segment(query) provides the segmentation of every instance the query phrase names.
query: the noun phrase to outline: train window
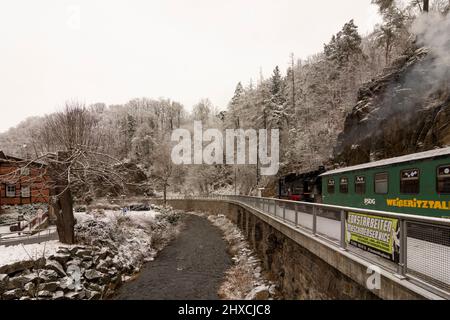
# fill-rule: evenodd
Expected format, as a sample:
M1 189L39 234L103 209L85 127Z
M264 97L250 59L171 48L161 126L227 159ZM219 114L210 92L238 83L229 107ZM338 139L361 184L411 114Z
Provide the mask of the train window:
M420 171L417 169L408 169L410 170L405 170L401 171L400 192L406 194L418 194L420 191Z
M348 193L349 188L348 185L348 178L341 178L340 180L340 184L339 189L340 193Z
M379 174L375 174L375 193L380 194L387 194L388 192L388 173L377 173Z
M355 193L358 194L365 194L366 186L366 180L364 176L356 176L355 179Z
M327 191L329 194L333 194L335 191L335 180L333 179L328 179L327 190Z
M446 165L448 166L443 166L438 168L437 181L437 192L440 193L446 194L450 194L450 165Z

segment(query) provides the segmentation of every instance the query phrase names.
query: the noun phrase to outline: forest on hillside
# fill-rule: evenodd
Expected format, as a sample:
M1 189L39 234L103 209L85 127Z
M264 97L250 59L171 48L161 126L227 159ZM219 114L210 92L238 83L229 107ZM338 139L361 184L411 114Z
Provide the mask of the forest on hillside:
M189 113L181 103L167 99L137 98L123 105L107 105L101 103L85 106L77 101L70 101L57 113L43 117L30 118L0 136L0 148L7 154L29 159L37 159L47 152L66 151L86 147L109 164L109 169L97 174L101 180L109 180L114 185L110 174L118 163L127 167L131 182L127 186L130 192L150 194L154 191L168 188L170 192L207 194L219 191L238 192L242 194L254 193L258 187L271 185L278 177L261 177L256 166L205 165L175 166L170 162L170 135L175 128L192 129L194 120L202 121L204 128L235 129L280 129L280 175L317 169L321 165L335 165L334 152L339 135L343 132L347 116L353 111L360 97L360 87L381 75L409 51L419 49L422 44L417 38L420 34L416 21L423 15L423 11L430 11L429 15L444 17L447 22L450 3L446 0L431 0L429 9L423 7L423 1L374 0L384 20L368 35L362 36L353 20L347 22L324 46L323 51L305 59L296 59L293 53L290 57L291 64L286 71L275 65L271 77L266 79L262 76L255 82L238 82L234 94L224 112L207 99L202 99ZM95 162L85 157L73 171L77 174L83 194L100 195L110 192L121 193L115 188L98 188L99 181L91 176ZM85 133L74 140L69 139L72 132L81 129ZM89 187L86 181L90 181L96 187ZM82 112L72 112L78 107Z

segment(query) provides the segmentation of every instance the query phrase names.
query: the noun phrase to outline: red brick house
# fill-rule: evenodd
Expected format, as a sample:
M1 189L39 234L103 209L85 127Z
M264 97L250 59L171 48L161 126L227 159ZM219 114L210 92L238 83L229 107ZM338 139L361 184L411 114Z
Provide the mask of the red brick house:
M46 173L46 167L44 164L36 162L32 162L22 159L5 155L1 150L0 153L0 206L5 205L19 205L37 203L49 203L50 192L49 179Z

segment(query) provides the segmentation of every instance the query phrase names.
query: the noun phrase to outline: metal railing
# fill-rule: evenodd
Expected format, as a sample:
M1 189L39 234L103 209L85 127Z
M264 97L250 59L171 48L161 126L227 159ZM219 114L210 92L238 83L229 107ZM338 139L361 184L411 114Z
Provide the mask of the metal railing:
M339 206L274 199L245 196L215 195L203 197L182 197L169 199L218 200L224 200L243 204L273 218L278 219L298 229L325 240L342 250L347 250L371 263L391 272L401 279L406 279L429 291L446 298L450 298L450 219L444 219L422 216ZM346 235L346 220L349 212L389 218L398 220L399 228L398 240L399 244L398 263L391 262L376 255L356 248L347 244Z

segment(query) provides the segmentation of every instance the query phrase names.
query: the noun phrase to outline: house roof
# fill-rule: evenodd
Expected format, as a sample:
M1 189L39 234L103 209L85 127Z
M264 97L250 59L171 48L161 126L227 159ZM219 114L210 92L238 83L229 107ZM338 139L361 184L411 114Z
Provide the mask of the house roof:
M437 157L448 155L450 155L450 147L445 147L447 148L436 149L429 151L407 155L368 163L354 166L337 169L325 172L320 176L325 176L343 173L352 171L356 171L365 169L379 167L383 167L389 165L407 162Z
M32 160L28 160L12 156L6 155L1 149L0 152L0 163L15 162L29 162ZM33 161L32 164L45 165L42 163L37 161Z

